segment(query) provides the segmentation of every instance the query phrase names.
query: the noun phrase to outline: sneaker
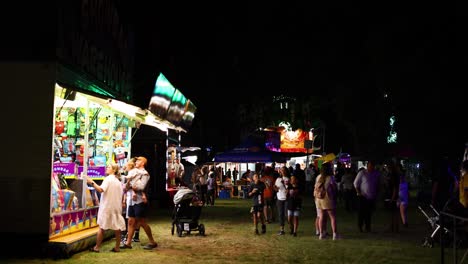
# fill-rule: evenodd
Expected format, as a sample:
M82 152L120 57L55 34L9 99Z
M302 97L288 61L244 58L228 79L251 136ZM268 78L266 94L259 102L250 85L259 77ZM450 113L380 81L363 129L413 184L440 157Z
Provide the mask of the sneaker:
M297 233L295 231L293 234L294 237L297 237Z
M132 239L132 242L140 242L139 238L135 237Z
M315 234L317 236L321 235L320 234L320 232L316 231Z
M325 239L326 235L325 237L325 234L320 234L319 236L319 240L321 240Z
M262 234L264 234L266 233L266 225L264 224L263 223L261 229L262 227L262 232L261 230Z
M337 240L341 239L341 236L335 233L334 235L333 233L333 240Z
M158 247L158 246L157 242L156 244L146 244L143 248L143 249L150 250Z
M285 233L284 231L283 231L279 231L277 235L281 236L286 234Z

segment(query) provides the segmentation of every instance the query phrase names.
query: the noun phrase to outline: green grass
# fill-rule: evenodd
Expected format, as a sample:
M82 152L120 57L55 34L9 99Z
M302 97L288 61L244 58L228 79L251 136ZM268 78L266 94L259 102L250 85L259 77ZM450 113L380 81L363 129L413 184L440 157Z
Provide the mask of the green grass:
M357 232L356 213L348 213L340 208L337 213L338 230L342 236L342 240L334 241L329 238L320 241L314 234L315 207L311 199L306 199L297 237L275 235L279 229L278 223L267 224L267 234L255 236L249 212L251 200L228 199L227 200L216 200L216 207L204 207L200 221L206 227L206 237L198 236L196 231L182 237L171 235L171 209L153 209L153 214L150 218L150 224L156 240L160 245L156 250L148 251L141 248L148 241L144 233L140 235L141 243L133 243L133 249L115 253L109 252L115 242L112 240L105 241L100 253L82 252L74 254L71 258L59 260L43 259L28 259L8 260L8 263L145 263L217 263L372 263L412 264L419 263L440 263L440 248L427 248L421 246L422 239L429 234L430 229L427 220L416 207L414 203L409 210L409 228L401 228L400 233L395 234L384 232L389 220L387 212L380 208L374 215L373 228L375 233L361 233ZM450 263L451 252L447 251L446 263ZM460 250L459 255L464 254Z

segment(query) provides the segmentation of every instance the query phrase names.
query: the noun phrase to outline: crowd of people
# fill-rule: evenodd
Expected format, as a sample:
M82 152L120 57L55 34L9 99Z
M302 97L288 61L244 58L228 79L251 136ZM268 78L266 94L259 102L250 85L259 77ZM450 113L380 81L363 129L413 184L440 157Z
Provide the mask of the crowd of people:
M340 203L347 212L357 212L356 224L359 232L372 232L372 217L380 198L383 198L384 206L389 213L388 232L399 232L400 226L409 227L407 213L409 199L409 183L402 163L395 160L379 164L373 160L369 160L365 167L346 166L339 162L335 165L333 161L320 163L319 170L313 162L304 171L298 163L295 168L284 166L277 168L274 163L270 166L265 166L256 172L246 171L240 179L248 183L247 195L252 201L251 211L255 235L266 234L267 225L277 221L279 226L278 236L286 235L285 227L288 223L289 234L297 237L304 196L313 196L316 210L315 228L318 239L323 240L328 236L327 226L331 227L333 241L342 238L338 232L336 209ZM115 230L116 244L112 249L113 252L132 248L132 242L139 242L139 229L144 229L149 241L143 248L151 250L158 246L153 237L151 229L147 222L148 208L148 199L146 190L150 177L145 168L148 160L144 157L136 157L129 160L124 168L124 175L120 175L121 168L116 164L109 164L106 169L106 177L100 186L90 178L85 179L101 194L97 223L99 227L95 246L89 250L99 253L103 239L105 230ZM460 168L459 177L445 160L441 160L435 168L431 204L439 210L443 210L455 196L459 211L468 212L468 160L464 160ZM201 205L214 206L220 190L234 191L231 175L239 173L229 169L224 175L223 168L205 165L194 168L191 179L191 186L201 199ZM183 178L183 165L177 167L177 177Z

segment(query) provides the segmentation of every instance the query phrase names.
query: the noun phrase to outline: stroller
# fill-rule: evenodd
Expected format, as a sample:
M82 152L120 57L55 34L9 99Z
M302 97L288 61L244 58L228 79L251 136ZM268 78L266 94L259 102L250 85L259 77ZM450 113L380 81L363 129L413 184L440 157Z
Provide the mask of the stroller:
M432 210L433 214L432 216L425 212L421 206L418 206L418 208L423 214L426 218L432 229L431 235L424 238L422 246L432 248L435 241L441 241L446 246L454 243L454 236L455 238L455 247L465 246L468 236L466 228L465 222L458 219L451 219L451 220L446 217L444 222L445 224L443 230L441 229L440 214L432 205L429 205L430 209ZM452 215L462 216L467 217L459 214L464 212L460 209L460 205L457 201L457 199L450 199L444 204L443 211Z
M431 205L429 205L429 206L432 211L432 215L430 216L422 207L418 205L418 208L427 219L428 222L432 230L430 236L426 236L423 241L422 246L431 248L434 247L434 243L436 239L435 237L439 232L441 228L440 223L440 215L438 211ZM447 227L444 227L442 235L446 238L449 239L451 232Z
M176 229L178 237L182 237L184 231L189 234L193 231L198 231L200 235L205 236L205 227L203 224L199 224L199 218L201 214L202 204L200 204L198 197L194 191L186 188L178 190L173 199L174 203L174 208L172 218L172 226L171 233L173 236Z

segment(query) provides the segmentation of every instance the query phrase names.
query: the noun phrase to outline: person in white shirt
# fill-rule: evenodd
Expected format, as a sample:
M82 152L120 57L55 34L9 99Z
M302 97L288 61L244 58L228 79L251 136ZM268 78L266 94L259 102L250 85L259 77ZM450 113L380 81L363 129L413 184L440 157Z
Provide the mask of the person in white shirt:
M367 165L367 169L361 170L357 175L354 181L354 187L355 187L358 199L358 225L360 232L366 231L367 232L371 232L371 220L372 214L375 209L375 205L380 181L380 172L375 169L375 161L368 161ZM365 227L365 230L362 228Z
M280 226L280 230L278 234L279 235L283 235L285 234L284 230L284 226L286 217L287 209L287 202L286 204L287 195L288 189L287 191L287 186L289 182L290 177L290 173L287 167L283 166L280 170L280 175L281 176L276 179L274 187L276 191L277 199L277 204L278 218Z
M125 221L122 215L122 195L123 197L122 186L119 177L120 176L118 164L111 164L106 167L106 177L100 186L95 183L92 179L86 176L87 183L92 185L101 195L100 204L97 219L97 224L99 225L99 229L97 233L96 245L89 250L93 252L99 252L104 236L105 230L114 230L115 236L115 247L111 250L114 252L120 251L119 245L120 243L121 231L125 231Z

